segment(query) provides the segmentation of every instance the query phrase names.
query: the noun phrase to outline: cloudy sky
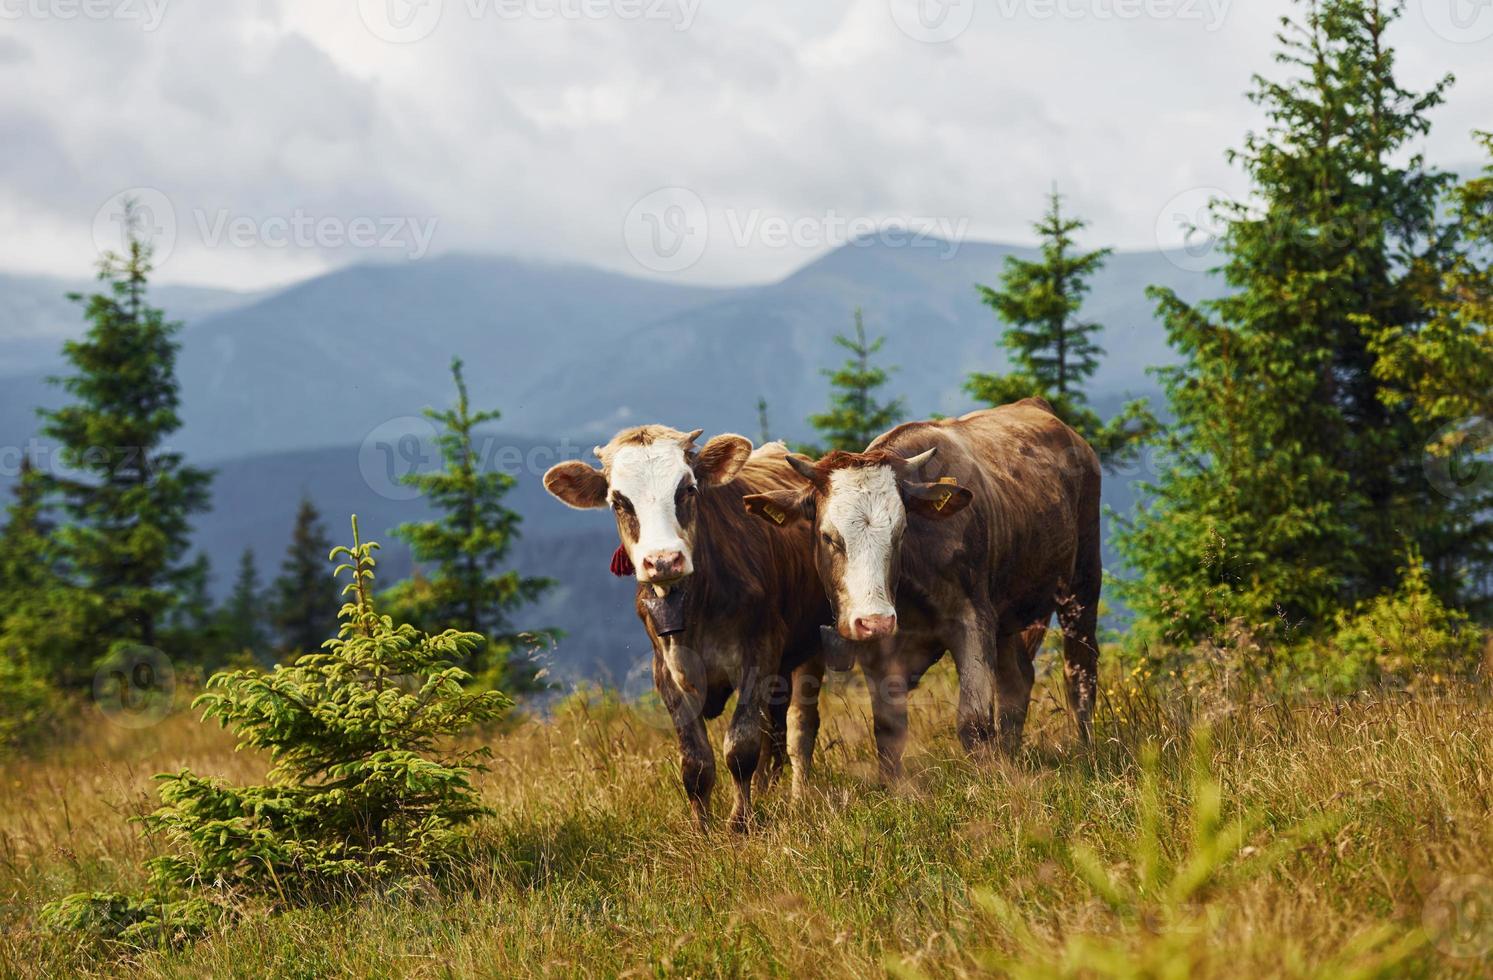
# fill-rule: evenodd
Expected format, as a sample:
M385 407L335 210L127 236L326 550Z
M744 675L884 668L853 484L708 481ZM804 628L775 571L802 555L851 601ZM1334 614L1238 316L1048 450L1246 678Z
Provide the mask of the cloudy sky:
M283 0L0 0L0 271L79 276L117 235L120 194L139 198L162 251L161 280L254 288L296 280L349 261L412 261L450 251L489 251L698 282L756 282L779 277L847 237L904 227L945 238L1030 241L1027 225L1053 181L1092 222L1089 241L1137 249L1181 240L1173 216L1193 212L1214 188L1236 194L1244 187L1223 156L1259 118L1243 96L1252 72L1271 69L1272 35L1286 0ZM1395 35L1405 82L1422 88L1448 70L1459 78L1426 149L1438 163L1464 167L1476 159L1468 133L1493 126L1493 0L1411 0Z

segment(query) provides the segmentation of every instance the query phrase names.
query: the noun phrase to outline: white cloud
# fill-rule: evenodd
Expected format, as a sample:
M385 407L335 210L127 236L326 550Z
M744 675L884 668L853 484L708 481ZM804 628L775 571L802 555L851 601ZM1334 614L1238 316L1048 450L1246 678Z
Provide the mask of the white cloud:
M298 278L350 260L398 257L331 242L211 246L196 229L222 215L262 223L319 215L345 226L362 218L435 222L432 250L487 250L580 261L648 275L628 250L622 226L635 202L661 187L688 187L704 203L710 236L699 261L675 277L701 282L766 280L792 271L825 246L786 246L732 234L747 214L829 224L829 216L948 221L974 237L1027 240L1027 226L1054 180L1092 221L1091 241L1143 248L1154 244L1157 214L1182 191L1199 186L1244 189L1222 156L1259 118L1243 96L1253 71L1271 72L1272 36L1286 0L977 0L968 28L947 44L912 39L887 0L836 0L814 4L675 0L424 0L425 8L400 8L410 0L318 3L222 0L209 4L169 3L154 31L138 18L62 19L29 13L67 0L0 0L0 212L17 232L0 241L0 268L76 276L92 262L94 212L122 187L155 187L170 198L182 226L162 279L252 286ZM1422 88L1448 68L1461 77L1427 147L1432 160L1459 165L1474 158L1468 131L1486 124L1493 69L1483 44L1442 38L1414 2L1395 34L1405 81ZM440 14L421 41L384 41L365 25L368 9Z

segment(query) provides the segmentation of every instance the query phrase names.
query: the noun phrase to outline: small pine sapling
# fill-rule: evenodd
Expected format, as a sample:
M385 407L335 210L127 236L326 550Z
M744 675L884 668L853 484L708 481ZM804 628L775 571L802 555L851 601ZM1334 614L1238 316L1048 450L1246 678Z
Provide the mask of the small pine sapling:
M333 550L337 576L349 574L338 637L289 666L218 673L193 705L238 735L239 747L266 751L274 764L264 785L234 786L184 770L160 775L162 805L142 823L174 846L174 852L150 861L154 900L102 894L76 895L47 907L51 924L100 933L135 944L201 932L214 921L201 904L206 891L221 917L238 901L260 899L277 908L315 902L437 871L457 854L463 825L487 812L469 778L488 754L486 748L452 749L452 740L501 715L512 702L498 691L466 692L467 673L456 665L484 640L480 635L453 630L430 636L378 613L372 602L376 543L361 541L354 517L352 546Z

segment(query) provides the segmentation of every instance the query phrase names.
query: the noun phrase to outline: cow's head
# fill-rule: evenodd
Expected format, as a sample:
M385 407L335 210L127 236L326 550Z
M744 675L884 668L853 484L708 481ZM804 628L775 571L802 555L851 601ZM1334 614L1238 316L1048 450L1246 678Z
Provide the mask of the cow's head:
M694 572L693 548L698 510L698 495L734 480L752 453L752 442L739 435L718 435L696 450L693 444L703 430L685 433L658 424L625 430L593 452L603 464L599 469L578 460L554 465L544 476L545 489L566 504L577 509L612 507L620 538L640 582L661 586L674 585Z
M796 519L813 523L816 565L834 611L838 633L847 640L864 641L889 637L897 631L896 601L901 565L902 540L909 520L942 520L957 514L971 502L971 491L953 484L923 482L919 471L936 453L933 448L907 460L886 450L867 453L833 452L817 463L800 456L788 456L788 463L811 483L809 488L752 495L745 498L747 509L780 527Z

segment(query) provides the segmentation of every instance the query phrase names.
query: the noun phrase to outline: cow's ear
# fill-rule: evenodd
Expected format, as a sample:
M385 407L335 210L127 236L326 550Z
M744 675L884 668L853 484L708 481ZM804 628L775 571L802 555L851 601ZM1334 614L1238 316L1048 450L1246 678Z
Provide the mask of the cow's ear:
M781 490L745 496L743 502L747 511L775 526L786 526L798 520L813 520L814 503L812 493L798 490Z
M599 470L577 459L557 464L546 472L543 482L547 491L570 507L578 509L593 509L605 506L608 489L607 479Z
M926 483L903 481L901 485L905 502L908 510L923 517L938 520L950 517L965 509L972 502L973 494L969 489L950 483Z
M729 483L737 477L753 452L753 444L743 436L732 434L723 434L710 439L699 451L694 466L697 478L709 486L719 486Z

